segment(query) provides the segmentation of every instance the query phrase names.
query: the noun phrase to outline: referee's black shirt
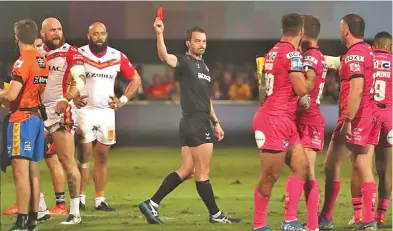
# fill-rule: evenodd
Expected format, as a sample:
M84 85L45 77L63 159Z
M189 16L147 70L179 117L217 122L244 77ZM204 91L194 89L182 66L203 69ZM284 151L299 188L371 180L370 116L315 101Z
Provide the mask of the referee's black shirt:
M183 114L184 115L191 115L199 113L203 113L210 114L210 101L212 94L212 85L209 70L203 60L198 60L187 53L183 55L177 55L178 63L176 68L175 79L179 81L180 89L180 102Z

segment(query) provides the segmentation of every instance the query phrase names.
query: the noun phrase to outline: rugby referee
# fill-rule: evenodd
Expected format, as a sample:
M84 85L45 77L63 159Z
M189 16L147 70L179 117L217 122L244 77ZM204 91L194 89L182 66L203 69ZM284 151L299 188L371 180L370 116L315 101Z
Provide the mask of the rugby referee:
M224 137L224 132L220 126L220 122L215 114L211 100L212 90L212 85L209 70L202 58L206 48L206 34L202 28L194 27L187 31L186 45L189 51L183 55L178 55L168 54L163 37L164 25L160 18L156 18L154 25L157 36L157 49L160 60L176 70L175 81L179 81L181 94L180 100L183 116L180 121L179 128L180 141L182 148L182 167L176 171L171 173L165 178L157 191L152 198L143 202L139 206L140 210L150 224L163 224L159 217L158 211L159 205L162 200L166 196L184 181L195 175L196 187L198 194L204 202L209 212L209 221L212 223L240 223L240 219L232 218L221 212L216 203L212 187L209 180L210 164L213 151L213 143L216 139L220 142ZM214 135L211 123L212 121L214 128Z

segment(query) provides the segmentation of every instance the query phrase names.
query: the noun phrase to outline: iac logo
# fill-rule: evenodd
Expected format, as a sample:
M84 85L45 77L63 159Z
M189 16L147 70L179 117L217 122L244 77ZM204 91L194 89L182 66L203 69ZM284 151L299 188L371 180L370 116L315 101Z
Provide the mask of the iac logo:
M59 66L49 66L49 70L52 71L62 71L62 68Z

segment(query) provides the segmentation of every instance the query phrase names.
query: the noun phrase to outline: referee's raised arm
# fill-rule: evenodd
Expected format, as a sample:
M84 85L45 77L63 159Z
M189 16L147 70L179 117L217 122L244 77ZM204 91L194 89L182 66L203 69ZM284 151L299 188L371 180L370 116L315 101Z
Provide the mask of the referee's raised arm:
M157 38L157 47L158 55L161 61L164 62L171 67L174 68L177 66L178 61L176 56L172 54L168 54L164 41L163 33L164 29L164 25L161 19L157 18L156 19L154 23L154 28L156 32Z

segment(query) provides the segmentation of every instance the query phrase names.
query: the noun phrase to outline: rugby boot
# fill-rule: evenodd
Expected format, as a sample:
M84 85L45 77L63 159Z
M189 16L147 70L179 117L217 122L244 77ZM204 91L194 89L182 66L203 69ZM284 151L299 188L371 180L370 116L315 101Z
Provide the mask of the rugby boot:
M269 227L265 226L262 227L254 229L254 228L250 231L272 231Z
M16 215L18 211L18 208L16 203L14 204L8 209L4 210L2 214L5 215Z
M319 229L322 230L332 230L334 226L333 220L326 220L321 217L323 216L319 216L319 222L318 220L319 225Z
M139 209L142 214L146 217L148 223L151 224L164 224L161 220L160 221L158 207L154 207L154 206L150 204L150 200L147 200L139 204Z
M281 226L281 231L307 231L307 229L299 222L297 221L299 220L295 220L293 221L288 222L284 221L283 222Z
M65 221L61 222L61 224L66 225L70 225L77 224L81 223L81 218L80 216L78 217L72 214L69 214L66 219Z
M106 211L108 212L115 211L117 210L109 206L109 204L103 201L102 201L98 207L96 207L96 210L99 211Z
M51 217L51 215L48 209L44 210L46 211L39 211L37 217L37 221L40 222L40 223L50 219Z
M351 226L355 226L361 224L362 224L362 218L360 217L357 219L356 220L353 216L352 218L349 222L348 224Z
M56 205L48 211L51 213L49 214L54 215L61 215L66 216L68 214L68 210L65 204L66 203L61 203Z
M372 221L368 223L362 223L355 226L356 229L359 230L378 230L377 226L377 222L376 221Z
M232 218L232 217L227 215L222 212L216 217L215 217L211 215L209 217L209 222L214 224L215 223L229 224L234 223L240 223L241 221L241 219L237 218Z

